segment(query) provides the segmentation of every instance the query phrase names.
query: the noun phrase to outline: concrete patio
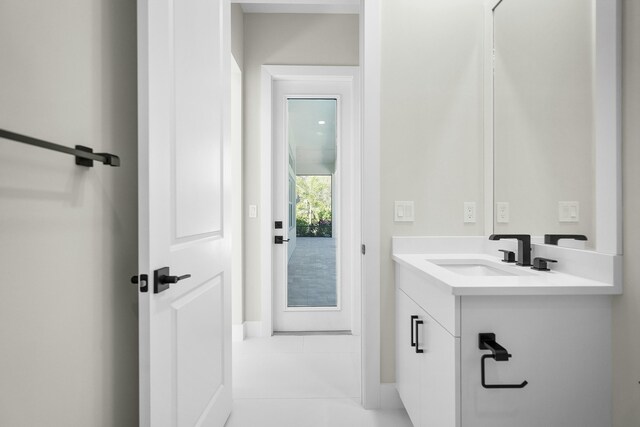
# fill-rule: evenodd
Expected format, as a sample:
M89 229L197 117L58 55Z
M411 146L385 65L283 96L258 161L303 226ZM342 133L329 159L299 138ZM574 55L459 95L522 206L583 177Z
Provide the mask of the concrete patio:
M336 244L334 238L322 237L296 237L296 247L288 264L288 307L337 307L336 281Z

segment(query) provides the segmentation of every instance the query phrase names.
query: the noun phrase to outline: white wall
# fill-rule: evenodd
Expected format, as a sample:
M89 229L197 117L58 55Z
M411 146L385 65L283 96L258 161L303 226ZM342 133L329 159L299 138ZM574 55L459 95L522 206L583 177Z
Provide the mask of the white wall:
M73 157L0 139L0 347L0 426L32 426L136 426L138 422L137 355L137 289L128 280L137 270L137 195L136 2L119 0L47 1L2 0L0 12L0 127L68 145L81 144L120 155L123 166L114 168L97 164L89 170L75 165Z
M483 235L483 181L482 74L483 0L382 0L382 13L381 194L381 382L395 382L395 334L394 330L395 302L393 267L391 259L391 235ZM393 204L394 200L415 200L415 223L393 223ZM463 205L464 201L477 203L477 224L463 224Z
M231 51L241 71L243 69L244 53L244 14L240 5L240 4L235 3L231 5Z
M640 323L640 265L637 261L640 257L640 169L638 165L640 158L640 80L640 3L636 0L623 0L623 7L623 181L623 195L624 213L623 222L624 284L623 295L614 299L613 345L614 385L613 389L614 427L636 427L640 419L640 334L638 330Z
M266 214L259 205L260 193L260 80L262 65L358 65L359 54L358 39L358 16L352 15L261 14L245 14L244 23L244 144L245 255L245 321L259 321L261 314L260 228L260 216ZM258 205L258 218L247 218L248 205Z
M243 48L243 26L244 16L240 4L231 4L231 41L232 61L231 78L231 119L232 169L233 198L232 203L233 220L232 231L232 324L237 325L243 324L244 316L244 298L243 293L244 289L243 268L244 257L243 242L243 222L244 218L242 170L242 89L243 83L242 78Z

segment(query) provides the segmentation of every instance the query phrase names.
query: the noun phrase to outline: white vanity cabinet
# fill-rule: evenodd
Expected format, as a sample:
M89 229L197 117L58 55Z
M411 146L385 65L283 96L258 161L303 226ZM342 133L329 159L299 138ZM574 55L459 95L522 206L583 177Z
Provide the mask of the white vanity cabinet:
M449 333L401 290L396 291L396 334L397 338L396 357L398 391L414 426L459 426L459 414L457 408L458 397L456 393L458 373L456 360L459 339Z
M396 353L397 389L415 427L611 427L611 303L609 295L486 295L481 293L458 295L448 286L407 266L396 263ZM492 352L479 349L479 333L494 333L496 342L503 346L512 356L507 362L485 358L485 385L520 384L525 380L529 383L523 388L484 388L481 383L481 357ZM416 347L411 345L415 340L421 353L416 353Z

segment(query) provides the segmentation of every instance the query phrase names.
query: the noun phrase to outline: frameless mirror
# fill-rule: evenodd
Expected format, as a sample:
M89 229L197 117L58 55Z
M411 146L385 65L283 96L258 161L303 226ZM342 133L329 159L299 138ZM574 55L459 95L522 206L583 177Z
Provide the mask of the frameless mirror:
M504 0L494 9L494 190L496 209L494 229L496 233L561 234L583 234L588 236L587 245L594 243L595 185L594 151L595 129L593 115L593 38L592 3L587 0Z
M523 233L540 236L546 234L581 234L587 236L586 249L619 254L619 200L616 195L619 190L619 147L617 106L617 14L606 15L617 10L617 0L501 0L489 2L487 25L490 66L487 70L491 77L486 93L491 100L484 106L491 109L488 122L491 153L486 157L493 166L491 203L493 207L491 228L494 233ZM612 52L613 58L606 57L606 49ZM605 109L607 103L615 108Z

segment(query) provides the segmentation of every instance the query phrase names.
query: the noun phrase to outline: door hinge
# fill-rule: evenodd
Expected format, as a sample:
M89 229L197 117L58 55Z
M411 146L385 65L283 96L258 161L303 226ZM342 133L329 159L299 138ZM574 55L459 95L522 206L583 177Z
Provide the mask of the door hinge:
M364 255L366 254L366 248L365 244L362 244L361 247L361 254Z

